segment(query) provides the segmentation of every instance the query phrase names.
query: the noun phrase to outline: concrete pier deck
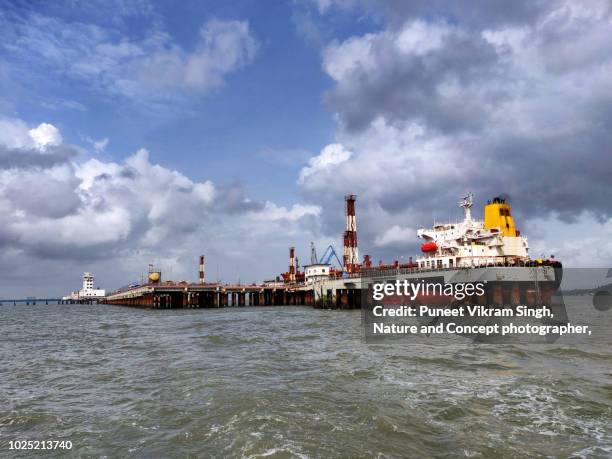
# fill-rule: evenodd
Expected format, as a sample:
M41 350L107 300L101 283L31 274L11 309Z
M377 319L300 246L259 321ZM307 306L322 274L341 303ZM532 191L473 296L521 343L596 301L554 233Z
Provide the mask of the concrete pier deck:
M149 284L111 293L104 299L102 303L159 309L178 308L209 308L249 306L300 305L314 305L314 297L312 292L293 288L289 286L281 285L270 286L266 285L233 285L213 283L166 283L162 284Z

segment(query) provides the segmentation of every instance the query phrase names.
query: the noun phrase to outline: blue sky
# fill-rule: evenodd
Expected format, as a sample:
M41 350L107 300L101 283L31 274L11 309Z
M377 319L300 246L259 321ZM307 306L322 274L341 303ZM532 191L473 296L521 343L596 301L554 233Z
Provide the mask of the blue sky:
M106 93L83 79L63 74L61 68L51 68L45 60L9 54L5 56L13 65L10 75L14 77L5 83L4 105L13 108L13 114L33 125L43 120L58 126L68 141L88 147L83 138L110 139L105 154L109 159L117 160L142 147L150 150L152 160L180 170L189 170L192 178L223 177L222 181L242 180L253 195L261 199L270 191L295 195L295 176L309 157L334 138L333 115L323 106L322 93L331 86L330 78L321 70L319 49L305 38L295 26L299 10L289 2L269 2L264 9L260 2L193 2L162 2L129 12L119 19L97 14L94 4L83 8L37 3L6 9L4 19L22 26L33 16L50 16L69 28L72 23L97 25L111 32L115 42L144 39L154 28L169 34L174 45L186 50L194 50L201 26L211 19L248 21L250 32L258 44L255 58L241 69L225 76L223 86L207 91L193 91L151 108L148 99L128 98ZM249 180L242 179L248 169ZM19 37L19 28L13 36ZM276 184L270 189L270 180Z
M222 2L129 0L4 3L0 7L0 266L5 273L0 296L29 292L61 294L77 286L82 271L93 271L102 287L114 288L138 278L149 262L157 263L173 278L194 279L199 253L206 253L212 272L227 281L260 281L286 270L288 246L295 245L302 260L308 260L310 240L322 250L331 242L339 248L343 222L343 195L356 193L360 253L389 261L417 254L416 229L436 221L461 217L455 202L469 190L476 195L477 211L488 198L501 194L510 198L520 230L529 237L533 256L552 254L574 266L608 266L612 257L612 192L610 188L612 129L612 14L609 1L479 1L468 5L442 0L315 0Z

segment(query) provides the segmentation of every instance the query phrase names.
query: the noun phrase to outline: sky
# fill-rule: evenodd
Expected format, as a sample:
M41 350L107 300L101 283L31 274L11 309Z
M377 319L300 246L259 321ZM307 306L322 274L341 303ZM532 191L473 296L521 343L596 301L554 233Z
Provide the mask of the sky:
M345 193L356 193L359 250L376 260L404 260L418 253L417 228L462 217L456 202L469 191L475 194L477 217L486 201L499 194L510 199L519 228L529 239L532 257L554 255L570 267L609 267L612 256L612 12L611 1L523 1L479 0L469 3L435 0L383 0L191 1L109 0L40 2L22 0L0 5L0 297L62 295L79 288L82 272L93 271L98 286L111 290L140 279L150 262L161 268L165 279L196 280L199 254L207 255L207 279L249 283L269 279L288 269L288 246L295 246L302 265L310 261L310 241L314 241L320 253L331 243L340 252Z

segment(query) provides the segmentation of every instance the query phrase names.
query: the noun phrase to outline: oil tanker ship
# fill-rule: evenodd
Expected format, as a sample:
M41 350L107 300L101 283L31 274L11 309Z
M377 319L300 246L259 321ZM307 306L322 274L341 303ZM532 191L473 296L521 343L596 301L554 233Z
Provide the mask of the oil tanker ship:
M370 256L366 255L362 263L358 263L357 238L354 194L346 196L346 216L347 226L344 235L343 269L334 269L327 260L317 260L313 250L312 260L317 262L304 267L303 273L295 265L294 250L291 250L289 271L283 274L284 283L294 283L296 289L313 290L315 303L322 306L346 308L360 307L362 294L374 283L399 281L423 282L434 284L485 283L485 294L466 297L463 302L486 305L548 305L559 287L562 277L562 263L551 256L545 259L532 259L529 254L528 240L516 227L509 202L500 197L492 198L484 207L483 220L475 219L472 214L473 196L470 192L458 203L465 213L461 222L436 224L432 227L419 229L416 236L421 240L421 254L407 263L380 264L373 266ZM457 300L443 295L430 295L426 297L419 296L418 301L438 304Z

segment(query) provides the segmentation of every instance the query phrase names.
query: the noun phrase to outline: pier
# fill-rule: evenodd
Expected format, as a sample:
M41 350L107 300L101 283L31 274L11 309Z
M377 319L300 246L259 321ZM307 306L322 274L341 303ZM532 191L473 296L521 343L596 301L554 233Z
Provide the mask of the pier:
M314 292L284 285L233 285L214 283L202 284L201 283L177 283L150 284L112 293L100 301L106 304L131 306L158 309L183 308L211 308L257 306L298 305L314 305Z
M425 282L442 285L455 284L484 283L484 294L464 296L457 301L483 305L524 305L549 304L562 279L561 264L552 256L547 260L531 260L527 254L527 241L514 227L509 205L501 198L495 198L484 207L485 221L477 221L472 218L472 195L468 194L460 203L465 215L463 223L438 225L433 228L419 230L419 235L427 240L422 245L422 255L403 264L396 259L392 265L381 262L374 267L370 255L365 255L361 264L358 255L355 203L356 195L345 195L346 228L343 234L343 255L341 260L331 244L322 257L317 257L316 248L312 242L310 264L300 269L294 246L289 247L289 269L273 280L251 285L212 283L205 281L205 255L199 255L198 283L168 281L162 282L162 272L150 264L146 285L132 284L106 296L101 303L159 309L182 308L212 308L258 306L301 305L334 309L359 309L372 284L398 281ZM83 292L93 295L104 291L93 290L93 275L85 272ZM423 296L419 301L440 301L453 304L454 296L441 295ZM338 268L331 265L333 256L339 264Z
M387 270L370 270L335 279L323 279L308 283L280 283L273 285L237 285L214 283L194 283L180 282L152 283L115 292L102 299L100 303L158 309L195 308L215 308L257 306L299 305L333 309L360 309L362 304L362 294L375 282L388 282L396 280L411 280L426 279L430 282L446 284L472 282L477 281L486 283L486 295L466 297L465 301L472 304L513 305L524 304L531 306L542 303L549 304L554 292L555 267L550 266L531 267L497 267L475 268L435 268L431 269L413 268L403 268Z
M0 299L0 305L6 305L6 304L15 306L20 304L31 305L43 304L47 305L52 304L95 304L99 302L97 299L86 298L78 299L49 298L36 298L32 297L30 298Z
M4 304L12 305L16 305L20 304L31 305L29 304L36 305L37 303L46 304L60 304L63 300L60 298L18 298L14 299L0 299L0 305L6 305Z

